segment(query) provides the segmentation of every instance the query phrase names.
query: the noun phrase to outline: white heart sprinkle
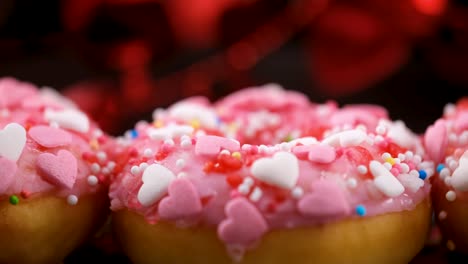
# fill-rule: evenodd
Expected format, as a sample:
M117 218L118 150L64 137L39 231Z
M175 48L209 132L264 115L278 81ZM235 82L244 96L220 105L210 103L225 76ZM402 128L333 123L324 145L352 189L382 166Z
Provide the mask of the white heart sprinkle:
M271 158L261 158L255 161L252 165L250 171L252 175L258 179L275 186L288 189L292 189L295 185L298 179L299 175L299 164L296 156L288 152L278 152Z
M144 206L149 206L163 197L166 193L169 185L176 177L172 171L165 167L159 164L152 164L144 170L142 178L143 184L139 190L137 197L138 201Z
M84 113L74 109L67 109L58 111L47 109L44 114L44 116L47 121L56 123L62 128L68 129L84 133L88 132L90 127L90 123L88 117Z
M322 143L330 145L330 146L339 147L339 146L344 147L358 146L359 145L367 139L367 134L361 130L357 129L353 129L355 130L348 130L333 134L323 139Z
M468 191L468 151L465 151L465 152L461 158L460 158L458 167L455 169L452 175L451 179L451 183L453 187L457 190L462 191Z
M377 161L374 160L370 162L369 167L371 173L374 177L374 183L378 190L384 194L390 197L394 197L398 196L404 192L404 187L398 180L390 171L386 169L384 165Z
M398 177L398 178L404 187L410 191L410 192L415 193L423 186L424 186L424 180L421 179L417 176L409 174L400 174Z
M217 117L216 113L209 108L195 103L185 102L179 102L171 107L169 110L169 114L173 117L186 121L198 120L203 127L213 128L217 126Z
M172 124L165 127L160 128L156 129L150 129L148 132L148 136L153 139L156 140L162 140L171 139L185 135L191 135L195 129L191 126L185 125L176 125Z
M10 123L2 130L0 130L0 156L4 157L12 161L16 162L19 158L25 146L26 142L26 132L23 126L16 123Z
M416 135L414 134L408 129L403 121L396 121L390 125L388 130L387 135L390 138L397 144L403 147L408 148L412 148L415 144L416 141L417 143Z

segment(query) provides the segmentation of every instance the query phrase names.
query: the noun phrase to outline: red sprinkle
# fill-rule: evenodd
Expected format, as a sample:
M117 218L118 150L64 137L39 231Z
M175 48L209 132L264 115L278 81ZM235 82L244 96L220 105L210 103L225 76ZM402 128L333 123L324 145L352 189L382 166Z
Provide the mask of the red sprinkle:
M226 177L227 184L228 183L231 187L235 188L241 184L243 180L244 179L237 174L231 174Z
M26 198L30 197L31 193L30 192L26 190L22 190L20 193L20 194L22 198Z

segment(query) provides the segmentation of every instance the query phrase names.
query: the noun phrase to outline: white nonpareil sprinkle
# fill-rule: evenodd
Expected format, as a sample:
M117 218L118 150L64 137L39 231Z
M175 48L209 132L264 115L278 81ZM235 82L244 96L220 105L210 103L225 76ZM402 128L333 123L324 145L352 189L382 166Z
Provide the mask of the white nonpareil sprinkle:
M179 168L181 168L185 167L186 163L184 159L178 159L176 162L176 166Z
M244 195L249 193L250 189L251 186L245 185L246 184L242 184L238 186L238 189L237 189L240 194L244 194Z
M69 195L67 198L67 203L70 205L76 205L78 202L78 197L75 195Z
M224 150L221 150L219 154L222 155L231 155L230 151L226 149L222 149Z
M291 192L292 197L296 199L298 199L302 197L304 193L303 189L301 187L297 186L296 187L295 186Z
M245 185L250 187L254 184L254 180L252 178L248 177L246 177L245 179L244 177L243 184L245 184Z
M183 178L187 176L188 175L184 172L181 172L177 174L177 178Z
M174 146L175 144L174 140L170 139L166 139L165 141L164 139L164 143L165 145Z
M109 171L113 171L116 165L116 163L112 161L109 161L106 166L109 170Z
M388 162L386 162L382 165L388 170L392 169L392 164Z
M402 174L403 173L408 173L410 171L410 167L405 163L401 163L400 166Z
M446 168L444 168L440 171L439 175L441 179L445 179L445 178L450 176L450 169Z
M97 153L96 156L100 162L102 162L106 161L107 157L107 154L104 152L101 151Z
M347 183L348 187L352 188L352 189L357 187L357 180L355 178L351 178L347 180Z
M451 179L452 181L451 177L446 177L444 180L445 185L448 187L452 186L451 185Z
M376 128L376 133L380 135L382 135L386 133L386 127L382 125L378 125Z
M368 171L367 167L363 165L359 165L357 168L358 172L361 174L366 174Z
M453 103L449 103L445 105L443 110L444 116L448 116L453 115L456 111L456 107Z
M456 193L453 191L451 190L447 192L445 197L446 197L447 200L452 202L453 201L457 200L456 199Z
M440 211L438 215L439 220L443 220L446 219L447 215L447 212L445 211Z
M138 175L140 172L141 171L139 167L135 165L133 166L132 166L130 171L132 175L133 174L134 175Z
M392 158L391 154L387 152L386 152L382 154L381 157L384 161L385 160L389 158Z
M87 181L90 186L94 186L98 184L99 181L97 177L93 175L89 175L91 176L88 176Z
M98 163L94 163L90 166L92 167L90 168L92 173L97 174L100 172L101 168L101 167Z
M141 162L143 163L140 163L139 167L141 171L144 171L148 166L149 165L145 162Z
M180 146L183 148L187 148L191 146L192 145L192 141L189 139L184 139L180 142Z
M262 190L258 187L255 187L250 196L249 197L250 200L254 202L256 202L260 200L263 194Z
M143 157L144 156L148 158L152 156L153 154L153 153L152 149L148 148L146 148L143 153Z
M400 153L399 155L398 153L398 158L400 161L404 161L406 157L404 154Z

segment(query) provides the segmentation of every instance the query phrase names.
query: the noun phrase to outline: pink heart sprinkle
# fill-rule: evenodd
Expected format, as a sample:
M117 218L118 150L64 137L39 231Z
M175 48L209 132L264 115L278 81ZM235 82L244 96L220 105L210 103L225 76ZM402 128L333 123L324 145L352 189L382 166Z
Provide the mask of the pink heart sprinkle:
M51 148L62 146L65 146L71 143L72 139L71 134L70 134L64 130L57 128L46 126L36 126L31 128L28 132L32 139L33 139L39 144L44 147Z
M8 159L1 157L0 158L0 194L4 193L11 184L13 183L15 174L17 170L17 164L14 162Z
M39 155L36 161L37 170L44 179L49 182L60 187L71 189L76 181L77 171L77 160L73 154L69 151L65 150L60 150L56 155L49 153L43 153Z
M348 202L342 190L334 183L324 180L320 180L312 183L312 192L306 195L299 200L298 205L298 209L300 213L306 216L315 217L322 217L326 218L331 217L337 217L344 216L350 213L351 210Z
M240 148L240 143L232 139L222 137L214 136L199 136L197 140L195 147L195 153L198 155L216 155L223 149L231 151L238 151Z
M310 150L310 146L298 145L299 146L294 146L292 149L292 153L298 157L298 158L303 159L307 158Z
M448 139L447 135L446 124L444 120L438 120L436 123L428 128L424 136L424 143L427 152L430 157L434 162L438 163L443 159L448 143Z
M161 219L170 220L175 220L190 217L199 214L202 210L202 206L199 195L196 189L193 185L188 179L180 178L172 181L168 188L168 196L161 200L158 208L158 212Z
M467 129L468 129L468 111L463 111L465 112L459 112L454 122L454 127L456 131L463 131Z
M258 209L245 198L243 197L238 197L228 202L225 208L225 212L228 217L220 223L218 227L218 235L221 240L228 244L247 245L252 243L259 239L267 231L268 227L267 223Z
M335 160L336 156L336 153L334 148L328 145L312 145L311 147L310 145L310 150L308 155L308 159L313 162L328 164Z

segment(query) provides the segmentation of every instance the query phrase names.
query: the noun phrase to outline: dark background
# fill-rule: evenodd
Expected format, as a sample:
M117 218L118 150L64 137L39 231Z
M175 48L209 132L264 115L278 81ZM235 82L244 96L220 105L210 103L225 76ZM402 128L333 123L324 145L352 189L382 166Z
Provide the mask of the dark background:
M222 17L220 28L223 33L221 44L200 48L187 45L180 45L174 38L168 25L167 16L162 10L161 5L157 4L131 9L125 8L129 17L126 21L124 12L110 8L99 11L84 29L72 32L63 25L63 1L54 0L42 1L24 0L18 1L2 0L0 6L0 76L10 76L35 83L40 86L50 86L62 91L74 85L87 82L111 81L110 93L119 93L119 86L121 70L104 61L113 55L101 55L123 40L142 37L161 44L154 51L151 61L145 65L152 78L157 79L189 67L192 63L200 61L222 50L236 38L229 34L237 27L252 27L249 21L242 25L243 19L248 20L247 11L226 11ZM447 102L454 102L466 94L467 87L466 83L457 83L442 77L429 65L418 46L413 47L408 60L395 71L377 81L355 91L344 93L329 93L318 87L309 67L315 63L307 54L308 51L304 40L309 38L309 30L302 30L293 36L283 45L266 56L248 70L248 78L220 78L212 82L207 93L204 89L201 94L205 94L214 100L236 89L249 85L277 82L286 88L302 91L315 101L337 100L340 104L355 103L375 103L388 108L392 118L403 119L409 127L419 133L424 132L425 128L441 115L443 107ZM112 127L112 133L120 133L130 126L136 120L149 117L149 108L130 116L122 116L121 125ZM166 99L157 101L151 108L166 106L187 95L179 84L163 88L174 90ZM272 4L257 5L250 13L275 13L286 5L288 1L271 1ZM142 17L155 18L155 25L147 25L151 30L137 30L139 25L128 25L127 21L138 17L140 13ZM450 34L439 28L437 34L442 36ZM261 15L250 15L258 20L262 19Z
M407 125L417 133L421 133L441 115L445 104L455 102L467 94L468 46L468 0L448 1L451 10L440 15L442 21L448 21L457 16L465 19L452 24L441 22L432 28L431 33L405 42L410 48L406 60L395 69L372 81L362 81L359 86L348 87L344 79L341 86L332 89L322 82L314 69L322 67L322 62L310 55L315 42L323 41L316 34L318 26L314 23L291 34L282 45L268 52L257 61L245 69L234 69L216 61L212 63L212 58L224 53L227 49L284 9L293 1L279 0L256 0L252 5L226 9L221 13L217 29L218 41L207 44L194 41L180 41L170 25L170 18L179 14L165 12L163 3L176 0L147 1L137 4L121 5L104 4L84 14L88 21L78 26L74 22L80 22L80 16L73 16L75 10L64 8L68 2L79 3L76 7L84 7L88 0L16 0L0 0L0 77L10 76L42 86L50 86L77 100L109 133L117 135L132 127L136 120L150 118L151 110L157 107L165 107L185 97L198 94L207 96L213 100L246 86L277 82L286 88L304 92L311 100L318 102L336 100L339 104L360 103L378 104L387 108L392 118L404 120ZM117 263L127 263L125 257L115 251L115 245L107 236L79 249L67 259L65 263L98 263L106 261ZM436 246L426 248L413 263L458 263L459 256L448 254L445 248ZM327 11L333 9L336 4L354 5L358 10L364 0L342 1L330 1ZM155 96L147 100L138 96L148 83ZM398 37L396 33L385 33L382 44ZM338 46L339 52L355 52L352 45ZM362 80L373 79L364 70ZM440 49L428 49L435 42ZM439 65L435 58L447 58ZM394 14L391 19L400 20L399 14ZM130 96L136 96L136 106ZM186 0L187 8L191 8L190 1ZM349 29L350 34L359 30ZM353 24L352 20L343 23Z

